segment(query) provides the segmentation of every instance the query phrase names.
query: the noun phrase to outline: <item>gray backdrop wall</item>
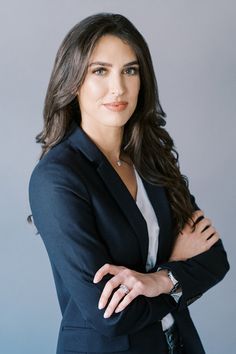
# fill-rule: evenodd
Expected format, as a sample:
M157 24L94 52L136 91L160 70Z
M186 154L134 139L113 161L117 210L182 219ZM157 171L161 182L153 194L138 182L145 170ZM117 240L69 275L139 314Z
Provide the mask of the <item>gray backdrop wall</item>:
M1 62L0 68L1 150L1 205L0 292L0 354L50 354L55 353L58 328L61 317L48 258L40 237L35 235L35 228L26 224L26 218L30 211L28 201L28 183L31 172L39 157L40 147L34 143L34 137L42 129L42 110L45 93L56 52L67 31L76 23L86 16L103 11L122 13L132 21L143 34L149 44L158 80L161 102L167 114L167 128L173 137L179 153L182 172L189 177L191 190L203 210L213 220L221 235L230 260L231 270L223 281L189 307L208 354L234 353L236 343L234 325L236 316L235 297L236 292L235 277L235 206L236 202L235 183L236 179L235 168L235 88L236 84L235 65L235 2L227 0L221 1L212 0L198 1L182 0L158 1L72 0L68 1L50 0L33 1L27 0L1 2L0 10Z

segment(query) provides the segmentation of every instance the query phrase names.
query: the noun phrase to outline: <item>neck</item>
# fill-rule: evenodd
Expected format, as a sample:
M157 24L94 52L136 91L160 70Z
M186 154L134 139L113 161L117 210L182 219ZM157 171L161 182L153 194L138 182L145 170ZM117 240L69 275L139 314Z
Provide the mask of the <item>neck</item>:
M88 123L81 121L81 127L86 133L102 152L106 156L108 160L115 163L122 158L121 148L120 150L123 134L123 127L105 126L96 126L93 121L93 125L89 125Z

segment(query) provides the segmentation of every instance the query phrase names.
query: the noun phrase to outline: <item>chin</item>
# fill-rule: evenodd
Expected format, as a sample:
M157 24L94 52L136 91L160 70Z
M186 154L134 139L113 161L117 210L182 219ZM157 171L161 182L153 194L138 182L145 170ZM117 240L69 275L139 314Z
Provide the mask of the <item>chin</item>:
M128 117L120 117L116 115L115 117L111 115L109 115L109 117L107 119L103 120L103 122L105 125L112 126L122 127L123 126L127 123L130 118L131 117L126 118Z

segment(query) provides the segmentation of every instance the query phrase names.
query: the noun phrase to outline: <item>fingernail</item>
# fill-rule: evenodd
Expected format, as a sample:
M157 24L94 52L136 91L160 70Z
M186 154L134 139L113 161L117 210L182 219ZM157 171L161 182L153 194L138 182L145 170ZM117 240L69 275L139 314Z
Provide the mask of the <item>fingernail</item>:
M109 314L105 312L103 316L104 318L108 318L109 316Z
M102 303L99 303L98 306L99 311L100 310L104 307Z
M117 313L121 312L121 309L119 308L118 307L115 311L115 313Z

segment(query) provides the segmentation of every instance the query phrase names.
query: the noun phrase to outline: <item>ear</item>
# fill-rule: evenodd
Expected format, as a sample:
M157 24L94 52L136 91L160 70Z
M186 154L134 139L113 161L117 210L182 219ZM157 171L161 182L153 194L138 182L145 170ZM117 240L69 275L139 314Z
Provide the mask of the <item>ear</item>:
M77 99L77 100L79 104L80 94L80 90L77 90L75 93L75 95Z
M72 95L79 96L79 91L80 91L76 86L73 90L72 88L71 94L72 92Z

